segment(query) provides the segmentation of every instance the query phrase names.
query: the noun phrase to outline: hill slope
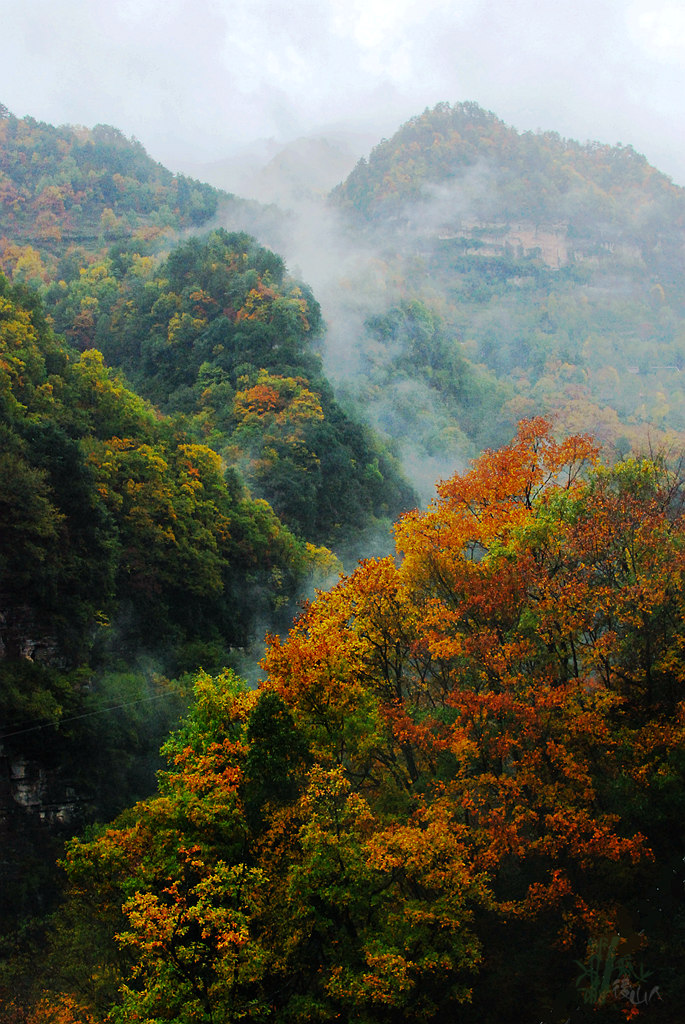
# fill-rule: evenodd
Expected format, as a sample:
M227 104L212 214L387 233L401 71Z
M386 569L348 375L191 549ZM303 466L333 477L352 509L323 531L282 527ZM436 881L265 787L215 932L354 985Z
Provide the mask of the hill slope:
M53 271L49 256L58 259L73 245L89 251L132 235L151 239L185 228L201 225L216 215L220 200L229 198L210 186L172 173L149 157L141 144L111 126L99 125L92 129L70 126L55 127L30 118L18 119L5 110L0 116L0 231L6 260L13 256L13 248L29 246L47 256L47 265L33 267L40 277ZM26 253L24 274L32 272Z
M370 312L385 314L391 304L421 298L442 321L461 358L492 373L509 393L499 416L502 433L487 443L504 442L520 415L554 414L570 428L588 427L623 451L643 440L648 427L660 441L676 440L685 427L685 394L680 380L685 361L685 193L631 148L579 143L549 133L519 133L474 104L439 105L406 123L392 138L379 144L330 197L362 244L376 251L375 275L394 284L381 309L370 300ZM372 346L385 377L394 356L379 335L376 319L370 318L361 348ZM454 460L474 453L462 444L448 455ZM361 406L368 407L368 376L362 385ZM436 390L418 366L415 378ZM467 424L467 435L478 440Z

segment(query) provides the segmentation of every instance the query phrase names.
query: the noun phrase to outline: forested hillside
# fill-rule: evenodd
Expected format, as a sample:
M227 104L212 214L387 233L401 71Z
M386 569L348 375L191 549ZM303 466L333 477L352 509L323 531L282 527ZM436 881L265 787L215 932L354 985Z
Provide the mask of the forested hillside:
M0 261L14 282L38 286L54 327L81 351L95 346L110 365L124 370L135 389L166 413L185 413L194 437L218 451L302 538L331 546L344 556L353 558L381 543L392 519L417 500L388 451L338 407L316 353L324 332L319 306L308 287L288 276L283 259L242 233L220 231L180 242L177 230L199 225L246 204L215 189L170 173L149 158L140 144L103 125L90 131L44 125L6 113L1 119L0 162L13 202L4 204L0 230L7 233ZM42 232L39 211L56 191L62 195L57 232ZM102 227L110 212L119 220L116 230ZM78 239L68 228L73 223L80 225Z
M110 364L123 368L134 386L166 413L184 413L195 437L217 450L302 538L334 547L340 554L359 554L388 530L389 522L416 500L393 459L371 434L341 412L323 372L317 350L322 334L321 311L309 288L288 276L282 259L247 236L221 230L178 244L163 262L143 255L131 242L124 252L102 256L69 285L57 281L46 290L45 299L57 326L81 348L96 345Z
M0 1019L3 1024L215 1024L240 1020L364 1024L620 1021L639 1015L675 1024L682 1017L683 895L683 444L685 440L685 194L630 148L574 143L550 133L520 134L474 104L439 104L379 144L306 224L167 171L114 128L56 128L0 110L0 686ZM269 244L291 230L330 272L320 301ZM253 215L258 238L238 229Z
M93 349L79 355L59 341L47 325L35 299L0 279L3 461L2 486L3 535L0 638L6 657L15 659L28 654L73 667L89 657L94 645L107 641L106 622L114 623L124 649L143 646L172 664L179 645L217 638L227 648L246 644L253 618L295 597L318 554L283 528L267 504L249 499L235 476L225 473L219 457L125 387ZM105 637L98 637L97 623L104 627Z
M369 560L305 610L286 639L272 638L261 689L249 692L231 673L196 678L196 706L168 744L159 794L68 851L69 901L53 929L47 968L52 981L36 1012L72 1021L167 1020L399 1021L626 1020L643 1011L650 1020L680 1020L685 912L683 896L683 556L682 483L659 461L629 459L610 468L599 463L595 446L586 435L554 440L544 420L525 422L509 447L485 454L468 473L443 482L429 510L408 515L397 526L399 560Z
M174 176L148 158L142 146L113 129L54 128L1 112L2 262L12 281L0 276L0 388L2 403L0 574L0 763L2 767L2 929L21 925L54 901L56 839L112 814L153 787L159 744L188 698L187 671L243 663L268 628L286 628L306 593L335 579L341 564L325 542L351 561L363 550L388 548L390 522L416 499L387 450L337 406L315 348L322 329L319 308L311 293L288 277L282 259L245 235L221 231L180 242L177 230L199 225L232 199L198 183Z
M577 240L568 247L577 249L621 239L634 242L646 257L657 248L657 236L671 234L673 238L683 226L682 191L630 146L614 146L563 139L555 132L520 133L475 103L441 104L404 124L391 139L382 141L335 192L337 201L357 211L366 220L408 217L415 200L428 201L431 189L441 186L456 186L442 213L456 221L469 215L482 221L512 222L519 218L541 226L565 219L569 237Z
M94 816L109 815L153 785L157 746L183 705L185 689L167 680L200 665L220 667L259 636L266 623L287 625L305 590L335 574L338 564L331 552L293 536L265 501L252 499L234 471L227 471L218 455L124 386L93 349L79 354L54 336L34 295L0 277L0 722L0 763L8 776L3 781L3 926L19 911L35 910L43 869L33 873L47 842L54 857L54 846L44 826L69 833ZM25 866L25 892L11 883L22 860Z
M19 261L19 275L28 284L64 276L64 265L57 266L69 250L72 262L81 254L133 235L150 241L181 229L201 225L215 216L220 202L230 198L209 186L172 173L151 159L138 141L128 139L112 126L99 125L92 129L70 126L54 127L30 118L18 119L0 105L0 232L3 260Z
M444 466L475 454L483 444L504 443L521 415L551 414L571 430L588 427L622 453L646 443L681 444L685 427L685 392L681 379L685 358L685 193L631 148L577 143L550 132L520 134L475 104L441 104L408 122L391 139L382 141L331 196L347 218L361 248L372 246L377 255L367 269L377 288L368 294L368 332L360 346L362 361L372 345L374 379L383 386L377 397L368 391L366 379L359 384L360 408L370 408L378 425L395 437L402 432L387 409L385 385L397 354L397 328L381 318L393 304L393 324L406 320L405 304L420 299L450 344L447 359L444 340L435 353L433 370L446 371L456 358L479 387L475 402L446 412L443 386L427 378L423 356L411 384L400 386L404 405L423 408L428 419L426 455L439 443L444 453ZM494 418L486 396L494 383L498 409ZM363 274L353 278L353 288L364 290ZM349 308L361 305L358 293L347 300Z

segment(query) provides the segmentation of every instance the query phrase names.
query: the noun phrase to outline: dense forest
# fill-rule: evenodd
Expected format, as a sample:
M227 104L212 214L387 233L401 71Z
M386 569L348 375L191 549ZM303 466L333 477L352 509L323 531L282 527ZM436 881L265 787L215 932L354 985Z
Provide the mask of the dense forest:
M3 930L46 908L57 883L44 858L54 863L57 839L96 819L106 819L153 788L160 743L189 699L193 670L237 666L253 678L259 643L267 628L286 629L304 596L335 579L342 565L364 551L390 549L390 521L417 500L386 446L338 407L315 347L322 330L320 310L309 290L289 278L282 260L247 235L220 230L181 242L174 230L194 223L185 202L189 191L208 200L201 216L208 219L228 197L174 178L115 130L56 129L7 116L0 120L5 136L1 165L14 199L2 207L3 253L11 281L0 276L0 393L2 400L0 576L0 627L3 793ZM50 184L69 178L75 202L64 203L59 232L43 235L34 205ZM128 184L113 207L126 226L119 237L101 229L100 217L125 170ZM167 204L172 214L155 226L155 216ZM78 239L68 228L80 216Z
M682 632L683 570L682 484L660 461L628 459L606 468L590 439L579 434L556 442L543 420L525 422L514 442L442 484L430 509L403 517L396 532L400 560L369 559L308 607L285 639L271 638L262 687L250 690L231 672L197 675L193 710L163 748L168 764L157 793L90 837L70 842L64 863L69 882L62 911L48 929L45 968L49 982L30 1020L211 1020L488 1021L535 1019L612 1020L663 1009L659 1019L679 1020L684 929L682 816L683 806ZM31 991L32 966L21 979Z
M19 248L21 278L54 276L55 262L69 249L93 250L107 240L125 239L132 235L151 240L180 229L205 223L218 212L219 199L230 200L209 186L174 174L152 160L138 141L128 139L114 127L99 124L93 130L64 126L57 128L30 118L19 119L0 106L0 188L4 248L14 258L14 246Z
M366 291L369 313L358 347L365 373L345 385L382 430L402 443L403 418L392 418L397 404L422 412L424 440L407 448L413 464L442 455L434 464L442 472L511 437L521 416L552 415L569 431L588 428L620 454L645 445L648 435L656 445L682 445L685 422L685 397L681 377L685 364L685 193L629 146L583 145L551 133L519 133L474 103L442 104L411 120L364 159L330 197L359 245L375 254L343 287L356 290L346 301L352 307ZM439 328L440 341L426 360L424 340L416 372L407 380L406 366L412 366L417 300ZM441 375L450 375L456 359L464 397L446 393ZM387 384L395 389L394 401L388 402ZM419 331L426 336L425 313Z
M353 273L343 257L320 302L285 262L299 212L264 208L165 169L113 127L56 128L0 110L0 838L0 1021L4 1024L93 1024L232 1021L465 1022L680 1019L685 923L683 860L683 479L685 328L685 194L632 150L515 131L474 104L439 104L379 144L318 208L322 223L338 225L331 253L360 253Z

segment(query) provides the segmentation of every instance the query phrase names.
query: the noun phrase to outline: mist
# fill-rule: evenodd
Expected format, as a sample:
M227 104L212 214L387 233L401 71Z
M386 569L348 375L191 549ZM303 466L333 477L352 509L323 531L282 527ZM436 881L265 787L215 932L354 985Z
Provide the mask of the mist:
M631 144L676 181L685 185L685 155L677 132L685 89L685 10L673 0L564 0L552 5L535 0L427 0L419 6L408 0L369 0L278 3L273 0L196 0L124 0L116 5L99 0L0 0L3 30L0 45L0 100L17 116L29 115L55 124L110 124L141 140L151 154L175 171L190 163L242 158L253 143L282 145L301 136L331 136L332 131L365 133L375 139L392 134L399 124L437 102L475 100L521 131L553 128L565 136Z
M365 375L366 322L408 298L394 267L413 259L412 294L441 304L421 270L422 253L444 231L492 216L492 170L484 161L471 168L455 185L427 186L419 200L398 213L401 228L391 236L352 230L325 197L382 138L391 136L403 122L440 102L474 101L520 131L555 131L564 137L630 145L677 182L685 183L685 155L673 125L681 122L685 82L685 12L671 0L574 0L543 6L536 0L430 0L419 6L408 0L276 4L275 0L228 1L140 0L111 5L99 0L33 0L29 5L0 0L4 26L0 46L0 100L14 113L61 124L110 124L141 140L148 152L174 171L190 174L255 203L230 205L220 224L232 230L246 230L285 257L291 274L311 285L328 326L322 350L326 374L353 406ZM364 417L381 431L388 420L387 408L366 396ZM452 456L455 462L472 454L460 444ZM411 460L410 442L403 440L402 458ZM416 405L428 400L424 393L413 396ZM469 342L457 332L455 345ZM427 464L414 458L417 471Z
M334 164L324 140L301 139L274 153L252 177L252 195L262 203L234 208L222 226L248 231L284 256L291 274L311 285L328 327L321 349L325 370L347 410L374 428L395 451L424 505L433 496L435 482L465 468L483 446L496 446L509 440L521 415L542 412L559 401L573 421L585 401L587 426L612 445L619 430L615 413L607 420L606 400L628 419L638 397L634 377L625 378L625 368L637 359L635 343L627 336L611 357L621 376L621 388L610 395L586 368L577 339L572 344L564 328L541 335L533 305L518 302L515 289L532 287L537 272L553 273L573 265L594 266L590 250L601 241L615 257L592 287L576 290L569 301L604 305L606 317L618 302L627 310L636 293L635 271L644 264L637 240L651 217L657 230L663 207L636 204L629 191L611 198L605 224L601 197L595 204L591 185L574 171L551 198L545 193L552 179L528 186L527 201L536 211L532 220L518 203L519 172L488 157L455 167L455 177L439 183L424 181L414 199L394 204L390 215L354 218L325 193L336 185ZM447 345L464 358L490 396L470 420L487 411L487 420L460 430L460 409L449 408L439 390L424 379L409 379L397 364L398 346L373 336L372 321L415 300L449 317ZM522 278L501 302L461 305L457 291L447 295L445 278L435 279L437 253L442 244L495 257L506 248L512 256L539 251L539 270L521 269ZM569 363L567 397L561 396L543 367L556 361ZM571 144L564 150L562 138L549 137L553 161L583 160L585 151ZM527 398L514 401L514 381L523 380ZM676 385L665 382L660 393L668 395ZM622 159L643 166L628 150ZM597 326L589 321L582 329L590 336Z

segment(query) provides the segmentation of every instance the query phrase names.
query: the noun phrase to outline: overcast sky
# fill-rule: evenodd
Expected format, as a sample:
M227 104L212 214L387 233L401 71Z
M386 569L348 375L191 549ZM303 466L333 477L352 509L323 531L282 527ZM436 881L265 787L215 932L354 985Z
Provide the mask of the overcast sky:
M0 0L0 101L18 116L30 115L50 123L111 124L140 140L151 155L174 169L177 162L218 160L258 137L285 141L340 122L372 128L387 137L405 120L440 101L474 100L520 130L551 129L569 137L631 144L678 183L685 186L685 0Z

